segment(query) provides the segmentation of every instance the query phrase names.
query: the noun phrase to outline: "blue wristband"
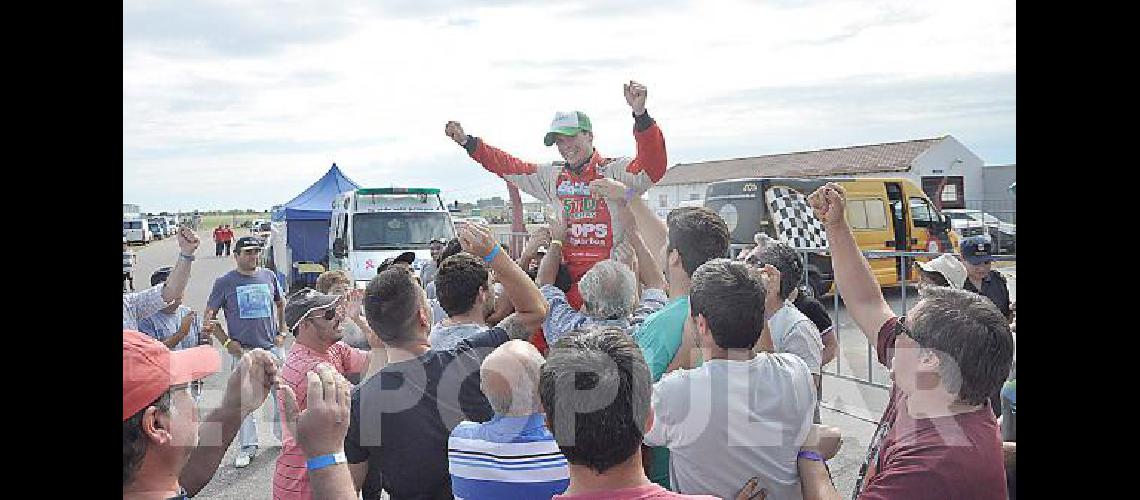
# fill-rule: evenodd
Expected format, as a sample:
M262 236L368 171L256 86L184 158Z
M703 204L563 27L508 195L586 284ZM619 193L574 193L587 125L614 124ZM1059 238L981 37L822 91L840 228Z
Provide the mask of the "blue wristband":
M807 450L803 450L798 453L797 458L802 458L814 461L821 462L825 462L824 458L816 452Z
M311 458L306 461L307 471L314 471L333 465L343 463L347 463L346 457L343 451L337 453L319 456Z
M635 197L637 196L637 192L633 187L629 187L625 190L624 197L624 202L628 203Z
M490 264L496 256L500 251L501 246L496 244L492 250L487 256L483 257L483 259L486 263Z

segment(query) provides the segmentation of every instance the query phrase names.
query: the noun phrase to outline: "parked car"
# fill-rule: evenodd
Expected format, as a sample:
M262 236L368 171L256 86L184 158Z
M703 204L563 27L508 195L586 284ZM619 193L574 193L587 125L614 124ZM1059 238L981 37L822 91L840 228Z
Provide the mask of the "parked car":
M458 217L453 219L456 223L466 222L486 226L491 224L486 218L479 216L470 216L468 217Z
M977 236L979 235L988 236L994 244L999 253L1010 254L1016 254L1016 225L1005 222L992 215L980 210L966 209L946 209L942 211L950 218L954 229L961 237Z

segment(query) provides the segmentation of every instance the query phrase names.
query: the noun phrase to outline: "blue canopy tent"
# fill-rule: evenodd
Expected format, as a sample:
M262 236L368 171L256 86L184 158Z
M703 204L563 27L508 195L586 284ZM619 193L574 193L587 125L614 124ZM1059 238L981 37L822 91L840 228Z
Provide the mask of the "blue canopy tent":
M301 193L286 203L274 208L271 219L275 222L284 222L286 227L286 247L289 258L290 275L288 283L297 283L306 282L298 271L295 263L302 262L326 263L328 255L328 240L333 200L340 193L361 188L358 184L346 177L335 163L330 169L318 180ZM286 271L279 263L278 268L279 278Z

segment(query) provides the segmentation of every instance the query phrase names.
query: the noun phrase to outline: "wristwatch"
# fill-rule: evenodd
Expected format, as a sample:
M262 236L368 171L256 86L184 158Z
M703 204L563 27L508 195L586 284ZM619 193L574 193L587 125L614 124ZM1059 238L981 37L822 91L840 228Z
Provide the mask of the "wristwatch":
M195 256L193 255L187 255L180 253L179 254L179 258L183 260L189 261L191 262L195 260Z

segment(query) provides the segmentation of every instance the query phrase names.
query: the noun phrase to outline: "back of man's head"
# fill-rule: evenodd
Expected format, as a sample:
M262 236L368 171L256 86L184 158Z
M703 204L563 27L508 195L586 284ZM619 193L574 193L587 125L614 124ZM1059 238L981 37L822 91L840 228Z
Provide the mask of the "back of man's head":
M721 217L707 208L701 207L683 207L672 210L667 217L667 255L675 249L679 252L683 269L690 277L697 267L711 259L727 256L730 240L730 233L726 224Z
M745 263L722 258L712 260L702 265L693 273L690 294L690 314L695 318L699 315L704 317L715 343L723 349L751 349L757 341L764 326L764 306L766 295L765 288L758 271Z
M449 317L468 313L474 305L480 292L488 289L489 272L482 259L465 252L460 252L441 261L435 281L437 298L440 305Z
M369 326L383 341L404 341L413 339L416 327L417 315L423 309L424 293L414 280L412 275L403 269L393 267L377 274L369 283L365 290L363 309Z
M624 264L611 259L606 259L595 264L583 275L579 282L579 290L583 301L582 313L597 319L618 319L630 317L637 308L638 281L632 270Z
M798 287L802 280L803 264L799 256L787 243L780 241L774 241L763 248L756 256L755 262L758 266L773 265L780 273L780 299L786 299Z
M563 337L549 351L540 376L540 394L549 427L569 463L588 467L600 474L613 467L626 461L639 452L649 411L651 390L649 370L638 344L618 327L608 327L590 330Z
M522 340L511 340L496 348L482 362L480 370L480 387L495 413L506 416L524 416L543 411L538 394L539 378L544 359L534 345Z
M323 273L319 276L316 282L315 287L316 290L322 293L329 293L329 290L336 285L341 284L347 285L351 287L352 283L347 273L343 270L331 270Z
M944 389L953 394L958 394L958 400L966 404L982 404L999 389L1009 374L1013 356L1013 337L1006 319L987 297L968 291L946 287L931 286L925 289L922 298L909 312L912 319L911 337L923 348L934 350L940 357L940 374Z

